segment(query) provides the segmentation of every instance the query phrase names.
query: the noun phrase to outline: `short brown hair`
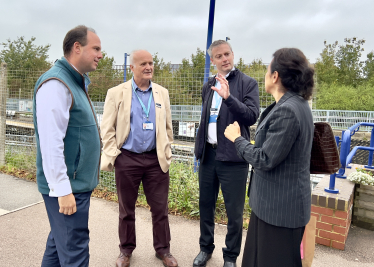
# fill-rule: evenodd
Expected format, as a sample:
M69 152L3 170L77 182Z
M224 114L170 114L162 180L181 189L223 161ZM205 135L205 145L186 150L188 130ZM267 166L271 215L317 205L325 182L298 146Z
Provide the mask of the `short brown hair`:
M64 56L66 57L70 55L72 49L75 42L78 42L83 46L87 45L87 32L89 31L95 33L96 33L94 29L87 27L83 25L80 25L70 30L66 35L63 42L63 48Z

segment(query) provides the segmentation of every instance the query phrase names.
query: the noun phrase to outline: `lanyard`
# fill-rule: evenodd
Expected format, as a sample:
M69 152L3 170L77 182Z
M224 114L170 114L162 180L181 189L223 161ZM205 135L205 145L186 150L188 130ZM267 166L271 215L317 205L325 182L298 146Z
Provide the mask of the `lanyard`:
M215 106L215 107L218 111L218 108L222 100L222 97L220 96L219 95L215 90L214 92L214 96L216 101ZM216 83L216 88L219 83L218 80Z
M148 110L146 110L145 106L141 99L139 97L135 90L136 86L133 78L132 80L132 86L133 90L139 101L141 106L147 117L147 121L148 120L150 109L152 98L152 90L150 95L150 97L149 95L148 106Z

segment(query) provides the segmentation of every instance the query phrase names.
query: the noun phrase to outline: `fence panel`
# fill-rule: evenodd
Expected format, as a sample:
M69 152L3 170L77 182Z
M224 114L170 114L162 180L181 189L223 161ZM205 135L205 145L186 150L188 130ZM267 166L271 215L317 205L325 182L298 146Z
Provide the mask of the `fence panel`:
M1 65L0 72L0 165L6 163L8 168L14 168L26 170L31 173L35 173L35 167L36 151L32 113L34 84L44 71L8 70ZM170 96L174 142L172 146L173 157L177 160L191 163L193 159L194 141L199 125L201 110L201 90L203 83L203 72L190 66L175 64L168 67L155 69L153 81L167 88ZM96 111L99 125L101 122L105 98L107 90L123 82L124 66L117 66L108 70L101 70L90 73L91 84L89 88L89 93ZM374 112L344 111L313 110L314 121L329 121L334 129L345 129L359 121L373 122L374 118ZM262 68L253 70L247 68L246 72L258 81L260 96L261 111L274 101L271 95L267 94L264 87L264 77L267 69ZM115 191L114 176L113 172L101 172L100 186L107 188L111 191ZM126 72L127 80L131 79L132 75L127 68ZM213 75L216 70L212 69ZM368 130L363 127L363 131Z

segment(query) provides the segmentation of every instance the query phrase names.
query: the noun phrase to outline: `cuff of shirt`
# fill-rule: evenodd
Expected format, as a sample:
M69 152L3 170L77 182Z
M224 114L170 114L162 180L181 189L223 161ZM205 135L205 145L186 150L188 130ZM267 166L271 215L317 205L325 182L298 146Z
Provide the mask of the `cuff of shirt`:
M60 183L54 184L48 184L48 185L50 189L49 196L52 197L59 197L68 195L72 193L72 190L71 185L69 180L67 180Z

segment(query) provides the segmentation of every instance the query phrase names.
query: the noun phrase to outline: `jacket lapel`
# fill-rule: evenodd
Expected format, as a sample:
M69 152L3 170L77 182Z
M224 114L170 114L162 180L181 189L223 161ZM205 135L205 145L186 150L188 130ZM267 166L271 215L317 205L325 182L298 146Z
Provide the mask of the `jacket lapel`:
M287 91L281 98L278 102L275 102L273 103L265 109L265 111L261 114L260 119L258 125L256 129L255 135L257 135L258 132L266 122L271 115L274 111L291 97L298 95L292 92L288 91Z
M164 105L158 86L154 83L152 83L152 88L153 96L155 107L155 113L156 119L155 117L156 125L155 124L156 132L156 137L157 137L159 129L159 127L157 126L161 125L160 121L162 105ZM156 104L160 104L161 106L161 108L156 106Z
M127 123L130 123L131 108L132 96L132 92L131 79L123 84L124 86L123 91L122 102L118 108L123 110L123 114L125 114L126 118L125 117Z

